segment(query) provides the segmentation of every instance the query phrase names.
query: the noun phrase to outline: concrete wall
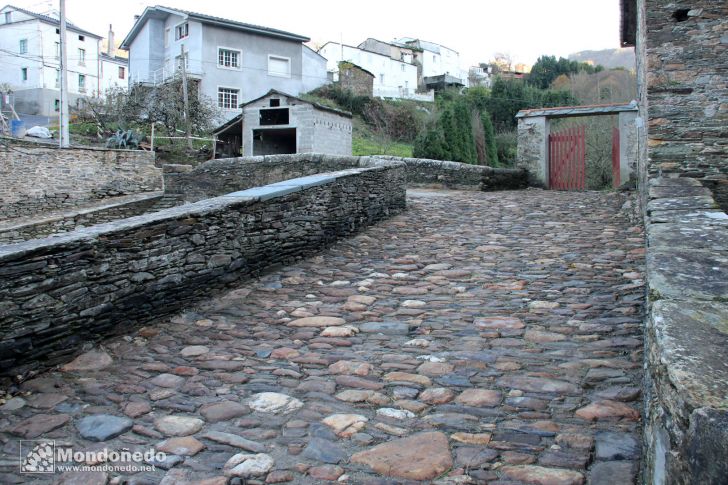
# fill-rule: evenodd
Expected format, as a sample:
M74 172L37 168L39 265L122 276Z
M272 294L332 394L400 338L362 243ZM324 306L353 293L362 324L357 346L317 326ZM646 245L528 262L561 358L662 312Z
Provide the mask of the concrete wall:
M160 190L163 184L161 170L154 166L154 155L143 151L78 148L61 149L27 144L13 144L12 149L0 150L0 179L3 183L0 187L0 220L29 215L37 216L49 211L77 206L86 202L114 196Z
M400 163L387 163L372 167L355 169L282 182L93 227L54 237L0 247L0 368L3 375L19 375L31 370L37 370L68 360L85 344L173 314L216 291L277 266L314 253L337 239L399 212L405 208L404 170Z
M647 170L650 177L672 174L700 179L710 186L722 207L728 207L728 140L726 128L728 124L728 25L728 3L714 0L676 1L640 0L646 15L646 27L640 38L644 56L642 67L647 69L646 75L640 79L644 84L648 114L648 139Z
M547 117L535 117L531 118L526 117L518 119L517 135L518 141L516 167L529 171L529 184L533 186L548 187L549 179L548 154L548 148L550 129L549 123Z
M296 128L296 143L297 153L319 153L349 156L352 152L352 121L350 117L317 108L311 104L282 95L270 95L246 106L243 113L243 155L248 157L253 156L254 149L253 136L253 131L259 129L277 129ZM270 98L280 99L280 107L289 107L289 123L285 125L278 125L272 126L260 125L260 110L270 108Z

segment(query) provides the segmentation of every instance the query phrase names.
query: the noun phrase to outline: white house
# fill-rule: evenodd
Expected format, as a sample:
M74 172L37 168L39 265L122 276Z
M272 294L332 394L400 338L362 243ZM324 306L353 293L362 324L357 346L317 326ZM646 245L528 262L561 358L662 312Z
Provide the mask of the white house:
M327 68L329 72L334 73L334 80L337 80L339 62L344 61L353 63L374 74L373 95L377 97L386 98L415 99L427 101L434 101L433 93L417 94L418 78L418 69L414 64L395 59L390 56L335 42L328 42L319 49L319 53L327 59Z
M468 78L468 72L461 67L460 62L459 53L452 49L435 43L413 38L406 37L395 40L393 44L414 49L414 62L420 64L422 71L422 77L426 86L430 87L427 78L444 78L450 81L446 84L458 84L467 86ZM432 84L439 84L439 80L435 80Z
M110 24L108 36L105 42L106 46L103 49L100 55L100 69L99 73L101 86L100 93L103 96L109 89L113 88L126 90L128 87L128 58L118 53L125 54L124 51L117 51L117 47L115 43L115 35ZM104 47L104 41L101 46Z
M199 82L200 93L216 101L227 120L240 113L239 104L259 97L274 89L296 95L307 92L328 82L325 59L305 45L310 39L304 36L274 29L167 7L156 6L146 8L120 46L129 51L129 82L155 85L164 82L179 73L183 50L188 75Z
M60 23L58 18L49 15L39 14L7 4L0 12L0 82L9 84L13 92L11 98L16 111L21 114L53 116L60 108ZM67 48L69 104L73 107L81 97L98 95L101 88L99 54L101 37L67 22L66 44Z

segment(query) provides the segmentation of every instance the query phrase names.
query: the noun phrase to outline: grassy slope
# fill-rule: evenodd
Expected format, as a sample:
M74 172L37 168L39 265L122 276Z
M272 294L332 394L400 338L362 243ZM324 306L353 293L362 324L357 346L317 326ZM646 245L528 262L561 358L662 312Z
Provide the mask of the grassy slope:
M352 153L354 156L375 155L389 155L401 157L412 157L413 149L413 145L399 142L393 142L383 146L380 142L377 136L373 134L370 128L358 117L354 117L353 122L352 147Z

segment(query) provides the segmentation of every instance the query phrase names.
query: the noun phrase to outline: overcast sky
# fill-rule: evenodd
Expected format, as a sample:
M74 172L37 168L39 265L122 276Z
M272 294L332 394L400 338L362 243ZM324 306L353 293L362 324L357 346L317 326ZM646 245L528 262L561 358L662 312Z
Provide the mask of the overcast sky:
M135 15L141 14L146 6L159 4L288 31L307 36L320 45L327 41L342 41L355 46L368 37L387 41L400 37L415 37L441 44L460 52L462 68L492 59L495 52L508 52L514 61L532 64L541 54L565 56L576 51L619 47L619 0L483 0L472 2L371 0L351 4L345 1L313 0L240 1L232 0L169 0L151 1L129 0L66 0L68 19L80 27L105 37L109 24L113 24L117 39L123 39L133 24ZM12 0L13 5L41 13L58 8L59 1Z

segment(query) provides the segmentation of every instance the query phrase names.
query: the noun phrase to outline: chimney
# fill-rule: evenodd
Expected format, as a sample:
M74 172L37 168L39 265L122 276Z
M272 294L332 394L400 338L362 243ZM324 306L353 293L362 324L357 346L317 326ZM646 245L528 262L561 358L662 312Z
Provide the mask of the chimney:
M116 48L115 45L114 33L112 29L112 25L110 23L109 28L107 42L107 53L112 59L115 55Z

